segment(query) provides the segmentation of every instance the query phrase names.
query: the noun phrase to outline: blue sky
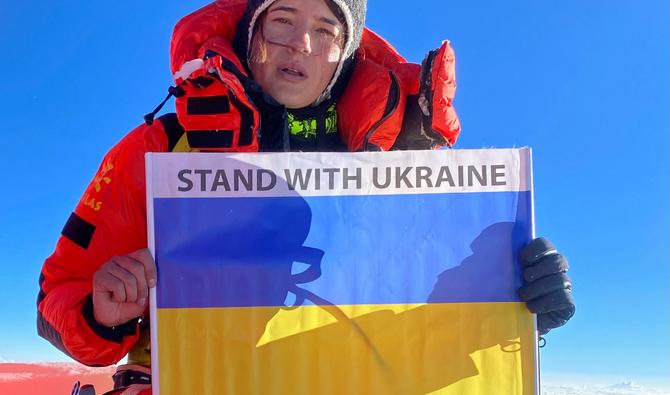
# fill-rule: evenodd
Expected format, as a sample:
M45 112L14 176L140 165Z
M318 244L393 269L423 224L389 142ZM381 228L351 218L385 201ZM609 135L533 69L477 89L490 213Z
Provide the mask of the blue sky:
M570 260L578 308L575 318L565 327L550 334L542 355L542 372L668 381L670 347L669 236L669 109L668 2L664 0L466 1L429 0L418 2L387 0L369 2L368 25L389 40L409 61L420 62L426 52L447 38L456 50L458 91L455 104L464 126L458 148L533 147L537 232L550 238ZM0 68L4 91L0 98L5 144L0 160L2 171L0 206L2 266L0 274L0 359L23 361L65 359L35 334L35 301L40 264L52 250L60 230L106 151L161 101L171 80L168 57L169 41L173 24L183 15L203 5L205 1L155 2L46 2L29 0L22 2L0 1L0 47L3 53Z

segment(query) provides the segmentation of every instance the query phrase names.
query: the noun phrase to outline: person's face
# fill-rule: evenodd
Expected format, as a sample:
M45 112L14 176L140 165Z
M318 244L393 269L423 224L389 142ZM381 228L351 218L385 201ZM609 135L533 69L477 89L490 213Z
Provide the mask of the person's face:
M256 22L261 24L253 38L249 65L253 77L264 90L280 103L289 108L301 108L312 104L325 90L332 78L342 55L344 28L323 0L278 0L269 7L264 18ZM266 53L258 59L255 55L264 45Z

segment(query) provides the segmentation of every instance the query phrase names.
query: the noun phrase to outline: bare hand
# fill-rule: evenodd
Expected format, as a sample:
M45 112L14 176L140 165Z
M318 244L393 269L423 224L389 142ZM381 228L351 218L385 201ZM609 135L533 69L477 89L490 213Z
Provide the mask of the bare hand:
M156 283L156 269L153 257L148 249L142 249L124 256L114 257L104 264L93 276L93 310L96 321L103 326L113 327L127 322L142 315L148 305L149 289L154 287Z

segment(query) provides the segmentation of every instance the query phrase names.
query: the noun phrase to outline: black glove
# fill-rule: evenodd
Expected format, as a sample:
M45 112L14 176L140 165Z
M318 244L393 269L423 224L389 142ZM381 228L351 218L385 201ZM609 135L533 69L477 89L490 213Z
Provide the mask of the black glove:
M552 243L541 237L533 240L521 251L521 260L524 267L524 278L527 284L520 289L520 296L522 301L526 302L529 310L537 315L538 330L541 335L546 334L549 330L563 325L575 314L575 304L572 294L572 282L566 273L569 267L566 259L558 253Z

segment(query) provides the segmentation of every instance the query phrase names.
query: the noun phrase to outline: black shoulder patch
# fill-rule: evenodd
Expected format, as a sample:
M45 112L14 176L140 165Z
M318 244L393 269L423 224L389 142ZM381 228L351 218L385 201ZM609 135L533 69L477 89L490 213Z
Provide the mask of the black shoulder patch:
M187 136L188 142L190 147L198 149L206 149L214 147L229 148L232 146L233 142L234 130L190 130Z
M84 249L87 249L93 237L96 227L73 212L69 218L62 231L61 234Z
M222 95L217 96L199 97L187 97L187 114L192 115L209 115L226 114L230 112L230 102L228 96Z

